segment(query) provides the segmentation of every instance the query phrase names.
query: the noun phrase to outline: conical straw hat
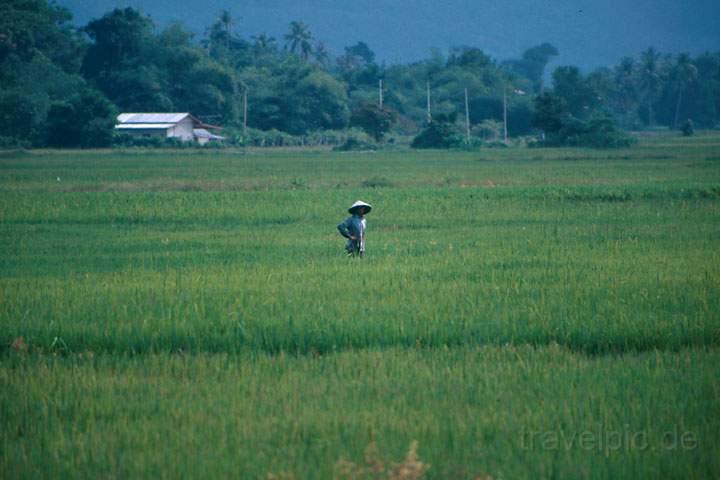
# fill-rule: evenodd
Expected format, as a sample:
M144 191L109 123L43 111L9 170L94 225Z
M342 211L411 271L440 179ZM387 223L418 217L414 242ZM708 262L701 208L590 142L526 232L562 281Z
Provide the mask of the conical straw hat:
M366 214L367 213L368 213L372 210L372 206L369 204L365 202L358 200L351 206L348 210L349 213L354 214L357 209L361 207L365 207L367 210Z

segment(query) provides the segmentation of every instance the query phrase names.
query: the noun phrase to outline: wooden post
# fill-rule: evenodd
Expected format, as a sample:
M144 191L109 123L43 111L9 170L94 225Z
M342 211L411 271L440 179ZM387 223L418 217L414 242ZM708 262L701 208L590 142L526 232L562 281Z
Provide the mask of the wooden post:
M469 112L468 91L466 87L464 91L465 101L465 109L466 131L466 140L467 144L470 144L470 121Z
M508 137L508 132L507 109L507 86L508 85L504 84L503 89L503 124L504 138L504 142L507 143Z
M427 121L428 125L431 124L432 120L431 111L431 102L430 89L430 85L429 80L426 84L427 102Z
M244 91L243 98L243 135L246 135L247 127L247 119L248 97L248 91L247 86Z
M382 109L383 107L383 82L381 78L379 81L379 108Z

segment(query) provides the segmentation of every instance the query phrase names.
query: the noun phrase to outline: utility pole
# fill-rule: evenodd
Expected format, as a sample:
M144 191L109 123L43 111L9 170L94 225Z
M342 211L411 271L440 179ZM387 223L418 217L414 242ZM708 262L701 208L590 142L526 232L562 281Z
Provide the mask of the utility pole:
M507 109L507 86L508 85L504 84L503 89L503 120L504 142L507 143L508 137L508 132Z
M427 121L428 125L431 124L432 120L431 111L431 102L430 89L430 85L429 80L426 84L427 102Z
M244 90L243 97L243 133L244 137L246 135L247 127L247 119L248 97L248 91L247 86Z
M382 111L383 105L383 82L381 78L379 81L379 107Z
M470 124L469 109L468 96L468 92L467 88L464 89L465 105L465 109L466 131L466 140L467 144L470 144Z

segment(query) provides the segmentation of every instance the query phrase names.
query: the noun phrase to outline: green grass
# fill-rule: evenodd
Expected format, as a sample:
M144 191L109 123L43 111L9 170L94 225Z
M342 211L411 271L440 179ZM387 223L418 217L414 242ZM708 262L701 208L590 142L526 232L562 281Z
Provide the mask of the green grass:
M35 357L8 360L0 373L3 440L0 461L5 478L136 477L265 478L268 473L292 473L298 478L331 478L335 463L343 457L362 464L364 447L375 441L384 459L400 461L412 440L419 441L419 458L431 465L427 478L476 478L484 474L499 478L714 478L720 468L718 455L720 355L699 350L675 354L665 352L590 358L555 347L507 347L363 350L323 356L318 358L258 355L193 355L97 356L93 359Z
M341 456L360 463L365 446L374 441L387 460L400 461L412 440L419 440L419 458L432 465L426 478L695 478L720 476L718 352L720 323L720 137L705 136L697 139L649 139L629 151L498 149L473 152L379 152L371 154L315 152L128 152L77 151L5 152L0 155L0 446L0 477L219 477L266 478L268 473L327 479ZM344 258L336 227L349 204L360 197L376 206L369 220L367 257L362 262ZM565 434L646 433L649 447L592 450L567 441ZM673 428L696 439L694 448L664 448L662 435ZM29 348L26 354L10 346L19 336ZM547 445L559 433L562 446Z

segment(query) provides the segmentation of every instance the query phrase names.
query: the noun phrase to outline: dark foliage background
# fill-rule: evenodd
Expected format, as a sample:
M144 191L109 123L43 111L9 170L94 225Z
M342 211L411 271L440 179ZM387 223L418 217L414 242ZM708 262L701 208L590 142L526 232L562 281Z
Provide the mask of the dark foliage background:
M264 34L246 37L238 33L235 20L228 11L222 11L200 38L178 23L160 29L151 19L133 8L114 9L78 28L73 26L69 11L45 0L7 0L0 5L0 145L88 147L110 145L115 114L122 111L188 111L206 121L223 125L230 132L243 130L243 93L248 95L247 126L254 131L275 131L297 136L358 126L377 141L385 141L391 133L413 137L428 127L427 94L430 90L433 119L439 115L457 119L447 125L464 122L464 89L468 89L471 128L502 120L506 101L509 136L545 133L555 144L577 144L600 131L612 138L599 144L623 144L619 130L665 126L679 130L690 119L695 128L712 128L720 124L720 53L665 55L650 47L636 58L623 58L616 66L596 69L588 74L573 66L560 66L552 72L550 85L544 85L546 67L559 54L556 47L546 42L527 49L519 58L500 62L475 47L458 47L413 63L389 65L378 63L370 42L360 41L346 47L341 55L334 57L304 22L293 21L280 39ZM384 83L384 109L377 108L379 79Z

